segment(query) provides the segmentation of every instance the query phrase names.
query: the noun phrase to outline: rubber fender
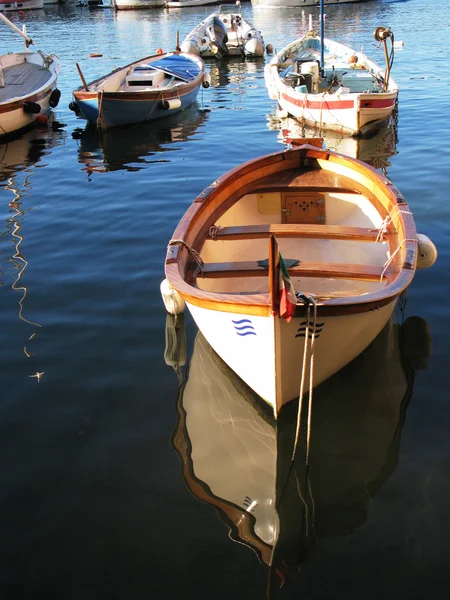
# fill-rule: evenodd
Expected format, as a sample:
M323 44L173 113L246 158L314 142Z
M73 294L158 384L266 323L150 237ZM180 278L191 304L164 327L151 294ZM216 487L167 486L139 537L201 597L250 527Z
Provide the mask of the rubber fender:
M80 114L80 110L76 102L71 102L68 106L69 109L74 112L77 116Z
M56 108L58 105L61 95L61 91L57 88L56 88L51 92L49 100L49 106L52 108Z
M41 106L37 103L29 101L27 101L23 103L23 108L26 113L35 114L39 114L41 110Z

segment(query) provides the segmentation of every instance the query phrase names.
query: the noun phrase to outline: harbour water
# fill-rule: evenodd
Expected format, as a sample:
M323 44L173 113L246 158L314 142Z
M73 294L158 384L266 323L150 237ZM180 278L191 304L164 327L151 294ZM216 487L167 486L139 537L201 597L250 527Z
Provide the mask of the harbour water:
M262 551L242 540L241 521L232 519L230 507L240 503L218 493L200 473L236 470L228 478L243 487L232 492L244 502L255 484L266 478L274 486L274 474L246 448L257 451L273 450L273 425L232 411L242 404L237 383L237 398L230 398L230 373L209 365L201 337L195 343L196 369L178 398L179 377L164 359L166 316L159 290L167 244L178 221L196 195L219 175L246 160L283 148L275 103L268 98L263 72L265 60L209 64L212 86L200 92L197 104L183 114L152 124L108 132L101 138L68 108L72 90L80 85L77 62L88 82L116 67L154 53L173 48L178 30L181 40L213 8L155 9L145 11L90 10L72 4L46 5L45 9L11 17L16 24L25 22L37 49L58 55L63 64L58 86L63 94L51 125L0 145L0 599L18 600L38 597L61 600L180 598L266 598L269 571ZM448 339L450 334L448 291L450 288L449 124L448 122L450 4L433 0L373 1L327 8L326 36L365 50L376 62L384 62L372 35L377 26L390 26L398 43L392 75L400 87L398 127L359 144L330 139L329 144L383 167L410 204L418 231L429 236L438 247L438 262L426 271L418 271L393 325L360 357L317 391L313 416L311 483L315 509L315 547L273 597L311 599L447 598L450 582L448 540L450 536L450 405L449 402ZM266 43L278 49L307 30L309 13L318 24L318 9L253 10L250 3L243 4L243 14L262 31ZM0 54L22 48L21 39L5 27L0 28ZM201 413L223 414L229 434L215 433ZM187 353L192 354L197 329L186 314ZM284 514L283 529L295 531L296 515ZM197 400L199 412L189 413L188 401ZM266 450L257 447L267 435Z

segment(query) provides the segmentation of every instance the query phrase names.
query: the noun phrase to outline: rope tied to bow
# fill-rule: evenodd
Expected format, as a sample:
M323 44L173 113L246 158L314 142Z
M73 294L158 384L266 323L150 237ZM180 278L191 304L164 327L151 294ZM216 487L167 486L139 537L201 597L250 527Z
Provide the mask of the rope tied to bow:
M199 253L193 248L187 244L184 240L180 239L171 239L168 244L168 248L175 245L180 245L184 247L192 257L197 264L201 272L203 271L203 267L204 263Z

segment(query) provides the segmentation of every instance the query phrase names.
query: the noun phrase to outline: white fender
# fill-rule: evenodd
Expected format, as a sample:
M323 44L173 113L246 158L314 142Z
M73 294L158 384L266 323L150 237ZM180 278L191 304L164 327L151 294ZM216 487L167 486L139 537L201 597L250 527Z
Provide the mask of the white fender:
M185 303L183 299L177 291L170 284L167 279L164 279L160 285L160 289L163 301L166 309L168 313L174 315L179 314L183 312L185 307Z
M432 241L426 235L422 234L417 234L418 248L417 269L423 269L431 267L436 261L437 257L437 251L436 247Z

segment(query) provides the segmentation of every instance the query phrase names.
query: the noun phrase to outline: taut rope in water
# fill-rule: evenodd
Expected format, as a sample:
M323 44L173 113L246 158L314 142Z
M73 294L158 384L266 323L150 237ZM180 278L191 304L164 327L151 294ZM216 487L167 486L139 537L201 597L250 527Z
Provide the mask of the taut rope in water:
M300 385L299 398L296 433L294 443L293 452L291 460L293 462L295 458L300 434L301 424L301 417L303 402L303 395L306 369L308 362L308 352L309 354L309 398L308 405L307 428L306 453L305 464L309 464L311 433L312 407L313 393L314 367L314 357L315 335L317 316L317 302L312 294L308 297L301 297L307 306L306 317L305 339L301 379ZM309 341L309 334L311 314L311 304L313 307L313 312L311 341Z

